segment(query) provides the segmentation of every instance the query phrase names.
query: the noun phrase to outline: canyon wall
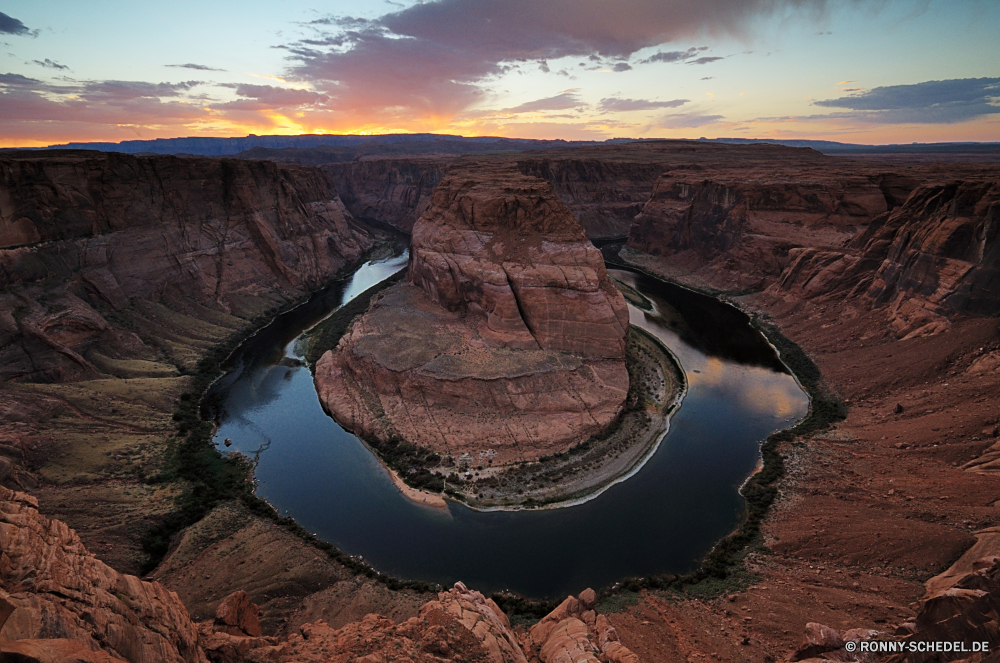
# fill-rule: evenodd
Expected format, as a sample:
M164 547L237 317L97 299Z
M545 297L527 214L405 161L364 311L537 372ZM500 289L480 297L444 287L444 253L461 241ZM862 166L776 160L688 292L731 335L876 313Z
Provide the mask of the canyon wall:
M454 159L429 157L406 159L376 159L327 164L321 168L333 179L344 205L357 218L372 219L388 224L404 232L409 233L417 219L423 214L430 202L431 194Z
M454 458L479 454L475 462L497 466L561 451L610 425L621 411L629 385L623 357L629 316L624 300L608 279L600 252L590 244L568 208L555 195L550 184L503 165L482 163L452 170L435 191L432 204L413 228L409 284L397 285L383 293L343 339L335 352L327 352L316 365L316 382L322 401L338 420L365 437L386 441L397 438Z
M811 297L845 297L869 307L886 308L894 331L901 337L934 333L946 329L950 319L963 314L997 316L1000 312L1000 178L981 178L941 183L930 183L916 189L904 204L892 212L881 216L838 251L807 248L792 252L793 261L774 289L777 294L805 294Z
M106 315L133 309L136 300L159 303L169 301L198 318L197 306L237 317L252 317L260 303L252 298L291 299L325 283L337 272L355 262L373 242L367 230L355 223L340 201L333 182L318 169L254 161L164 157L137 157L87 152L15 153L0 158L0 286L6 287L0 298L0 380L63 380L75 375L101 373L84 355L99 340L119 351L141 355L141 342L130 331L108 321Z

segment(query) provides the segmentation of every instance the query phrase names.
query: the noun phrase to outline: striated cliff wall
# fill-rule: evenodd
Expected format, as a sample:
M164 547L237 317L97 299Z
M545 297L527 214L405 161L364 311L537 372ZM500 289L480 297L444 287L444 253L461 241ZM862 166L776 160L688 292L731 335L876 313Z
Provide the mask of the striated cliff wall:
M553 158L523 158L517 161L517 168L524 174L541 178L550 182L561 199L572 211L590 239L595 239L627 236L634 218L649 199L655 182L668 166L663 162L629 161L615 161L597 158Z
M322 168L333 180L347 209L357 218L374 219L391 225L404 232L409 233L417 219L423 214L430 202L431 193L443 177L447 168L455 159L439 157L405 159L378 159L326 164Z
M915 190L901 207L879 217L840 250L821 250L810 247L793 252L793 261L773 290L776 294L806 297L845 297L869 307L886 307L894 331L901 337L929 334L941 331L950 325L949 319L964 314L997 316L1000 312L1000 178L981 178L945 183L930 183Z
M321 285L356 260L373 244L370 235L354 222L339 200L333 181L318 169L255 161L132 156L83 152L57 152L52 154L16 153L0 160L0 286L7 288L0 296L0 380L63 380L75 374L100 373L84 356L99 337L124 350L142 343L106 320L106 313L132 309L137 299L156 303L168 300L248 318L247 297L292 298Z

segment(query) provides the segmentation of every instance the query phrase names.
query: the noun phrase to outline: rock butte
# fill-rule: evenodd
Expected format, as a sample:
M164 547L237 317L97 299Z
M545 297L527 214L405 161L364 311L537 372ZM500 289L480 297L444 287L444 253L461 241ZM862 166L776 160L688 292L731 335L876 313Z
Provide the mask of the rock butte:
M336 419L359 434L385 440L395 437L458 459L470 453L473 464L503 465L562 451L613 423L622 408L629 386L623 355L629 314L624 299L608 279L600 252L590 244L569 209L556 197L549 182L521 174L514 168L481 163L452 170L435 190L430 206L413 227L409 280L382 293L335 350L324 355L316 365L316 384L322 401Z

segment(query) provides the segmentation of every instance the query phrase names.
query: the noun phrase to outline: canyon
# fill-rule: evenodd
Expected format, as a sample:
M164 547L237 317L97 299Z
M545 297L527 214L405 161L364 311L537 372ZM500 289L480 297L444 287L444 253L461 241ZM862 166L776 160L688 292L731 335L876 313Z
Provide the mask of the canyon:
M630 387L624 354L628 315L624 299L608 278L600 252L590 244L568 208L556 196L549 182L485 162L453 168L435 190L431 204L413 227L408 280L379 294L368 311L348 332L335 350L327 353L316 363L316 382L321 401L337 420L364 437L384 444L397 440L442 456L449 466L499 469L559 453L610 427L620 415Z
M666 141L469 157L406 156L313 167L279 162L73 153L0 155L0 227L3 292L0 482L20 492L2 492L3 605L8 617L0 635L39 661L47 647L82 660L136 660L133 647L153 647L184 660L310 659L324 646L346 659L412 647L414 661L462 653L472 660L687 660L838 660L844 638L996 639L997 476L1000 370L997 223L1000 170L992 163L834 158L805 149ZM514 288L490 290L498 269L460 269L463 251L432 249L483 232L450 220L420 229L435 195L458 201L462 169L474 166L530 188L547 187L541 199L559 220L571 214L590 237L627 237L626 245L605 250L609 258L718 296L765 321L804 349L822 372L823 388L847 405L846 418L825 431L780 443L783 471L759 541L744 551L736 573L674 593L631 581L594 599L584 592L530 628L505 622L506 615L463 586L432 596L418 589L396 589L351 567L237 501L221 503L173 539L167 557L145 582L139 580L144 529L171 514L185 483L157 480L179 425L170 417L209 350L326 283L373 247L378 233L353 217L366 217L414 232L413 281L383 295L358 325L375 324L390 306L471 329L455 335L463 346L481 340L484 352L514 353L509 343L547 347L549 318L533 333L531 306L519 313ZM232 634L218 608L236 590L247 591L242 613L259 604L261 633ZM591 362L620 361L626 337L586 331L580 338ZM579 232L562 221L553 231L566 233L600 285L602 272ZM599 286L609 311L594 329L614 327L617 295ZM67 555L78 577L60 576L48 560ZM51 557L23 553L44 548L40 532L50 532ZM96 625L84 618L96 605L109 620ZM351 332L344 349L372 343ZM42 615L58 615L52 631L41 630ZM577 368L545 365L545 371L570 373Z

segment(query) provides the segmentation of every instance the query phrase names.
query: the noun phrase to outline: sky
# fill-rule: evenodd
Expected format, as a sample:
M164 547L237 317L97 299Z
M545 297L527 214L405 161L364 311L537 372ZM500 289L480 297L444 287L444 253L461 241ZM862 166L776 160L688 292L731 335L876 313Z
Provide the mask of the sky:
M870 144L1000 140L1000 2L993 0L509 0L350 1L259 0L144 3L104 0L75 1L0 1L0 147L37 146L68 142L262 134L426 132L554 139L745 137L771 139L813 139Z

